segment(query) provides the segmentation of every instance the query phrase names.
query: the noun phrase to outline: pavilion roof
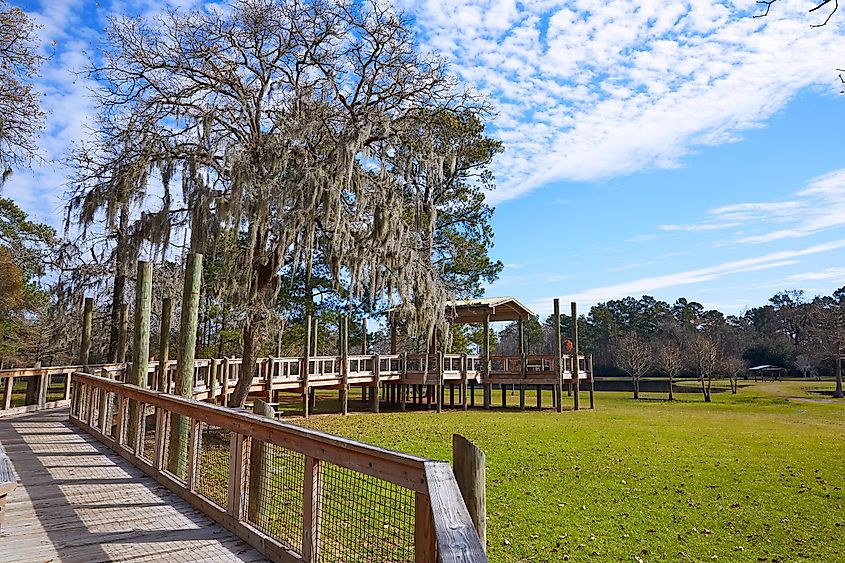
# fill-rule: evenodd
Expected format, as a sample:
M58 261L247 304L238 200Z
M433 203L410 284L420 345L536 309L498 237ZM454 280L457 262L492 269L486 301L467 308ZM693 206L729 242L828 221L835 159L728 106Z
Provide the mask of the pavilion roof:
M526 320L535 314L515 298L508 296L496 297L454 301L447 305L446 315L450 322L457 324L483 323L488 314L490 322Z

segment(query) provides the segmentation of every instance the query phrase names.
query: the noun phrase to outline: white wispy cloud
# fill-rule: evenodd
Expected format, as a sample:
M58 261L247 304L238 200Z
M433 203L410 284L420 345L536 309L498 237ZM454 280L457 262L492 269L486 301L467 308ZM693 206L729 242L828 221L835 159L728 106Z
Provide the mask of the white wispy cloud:
M498 109L494 132L508 147L496 164L499 187L489 198L494 202L511 199L552 181L601 179L654 167L672 167L697 146L734 141L747 128L758 127L799 91L814 84L833 88L837 79L835 69L845 45L839 22L813 30L809 26L818 16L808 15L805 1L781 0L768 18L749 18L758 8L753 1L589 0L574 2L497 0L442 2L435 0L404 0L400 3L413 15L430 48L446 53L454 62L457 75L490 97Z
M806 187L796 192L789 198L778 201L737 203L709 210L699 223L680 225L663 225L658 228L665 231L702 232L743 227L733 239L714 242L718 246L726 246L736 243L763 243L792 238L799 238L819 233L827 230L845 226L845 169L839 169L809 181Z
M631 295L640 295L664 289L711 281L740 273L757 271L793 265L799 263L801 257L837 250L845 247L845 238L800 249L775 252L760 256L725 262L711 266L667 274L636 279L612 285L592 288L561 297L565 301L573 301L585 304L593 304L611 299L615 299ZM538 310L545 311L550 308L553 298L545 298L532 303Z
M785 281L792 283L793 282L798 282L828 280L839 280L845 286L845 267L833 267L821 271L809 272L794 275L787 277Z

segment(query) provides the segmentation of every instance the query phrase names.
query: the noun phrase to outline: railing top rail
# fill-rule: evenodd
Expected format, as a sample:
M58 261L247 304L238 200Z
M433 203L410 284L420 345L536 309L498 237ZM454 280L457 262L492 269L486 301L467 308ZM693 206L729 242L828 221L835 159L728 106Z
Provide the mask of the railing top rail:
M438 548L437 560L441 563L456 563L483 562L487 561L484 549L474 528L467 508L461 497L461 493L454 475L448 462L442 461L426 461L425 466L426 476Z
M420 492L427 492L424 463L426 459L349 439L239 411L186 398L155 391L77 371L72 376L78 381L154 406L263 441L268 442L350 469Z

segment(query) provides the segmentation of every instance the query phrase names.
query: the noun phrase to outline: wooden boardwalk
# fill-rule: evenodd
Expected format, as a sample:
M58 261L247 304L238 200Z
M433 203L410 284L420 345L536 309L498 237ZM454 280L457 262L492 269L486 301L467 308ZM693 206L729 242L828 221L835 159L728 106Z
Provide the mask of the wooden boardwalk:
M0 419L0 440L17 473L19 486L9 497L0 534L0 561L34 562L61 561L91 563L103 561L266 561L261 554L154 481L91 437L68 423L68 409L63 408Z

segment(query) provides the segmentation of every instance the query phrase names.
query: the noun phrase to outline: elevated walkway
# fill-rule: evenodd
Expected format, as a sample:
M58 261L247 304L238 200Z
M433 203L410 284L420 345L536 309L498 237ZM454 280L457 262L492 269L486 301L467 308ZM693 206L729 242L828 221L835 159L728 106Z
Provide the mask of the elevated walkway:
M0 560L22 562L68 561L90 563L105 561L160 561L177 562L200 561L266 561L261 554L236 536L198 511L90 436L69 422L67 407L0 418L0 439L18 477L19 487L9 496L0 533Z

